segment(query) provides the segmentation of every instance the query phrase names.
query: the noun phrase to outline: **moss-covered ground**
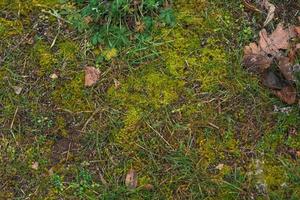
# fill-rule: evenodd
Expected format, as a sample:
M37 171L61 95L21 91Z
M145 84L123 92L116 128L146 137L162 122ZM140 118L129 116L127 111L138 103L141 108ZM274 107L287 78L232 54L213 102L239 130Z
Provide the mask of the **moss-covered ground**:
M84 65L95 66L95 56L100 50L91 48L84 34L79 34L63 21L46 11L50 9L59 10L63 5L55 0L0 0L0 199L181 199L300 199L300 124L299 105L286 106L260 85L260 80L244 71L241 62L243 46L256 38L264 15L245 10L241 0L174 0L173 4L177 21L173 28L157 27L153 42L155 57L147 60L148 53L141 53L142 60L133 60L124 52L105 51L108 62L98 62L97 66L101 71L100 81L93 87L84 87ZM138 177L138 188L129 190L123 181L130 168L136 170ZM288 14L293 12L293 6Z

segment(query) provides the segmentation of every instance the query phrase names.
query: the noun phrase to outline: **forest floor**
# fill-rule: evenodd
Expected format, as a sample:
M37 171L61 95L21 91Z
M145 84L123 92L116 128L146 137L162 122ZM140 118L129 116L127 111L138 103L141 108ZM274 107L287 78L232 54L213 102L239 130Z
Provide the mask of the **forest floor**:
M89 44L86 33L77 31L51 10L60 11L64 5L55 0L45 0L0 1L0 199L279 199L300 199L300 105L285 105L267 89L262 86L258 77L245 71L242 64L244 46L257 39L266 15L249 10L240 0L174 0L173 7L176 18L176 25L172 27L157 27L150 50L134 49L125 49L112 56L106 51L107 60L95 63L99 50ZM278 2L276 17L267 29L273 31L278 22L297 23L299 4L295 1ZM84 86L85 66L94 66L101 72L99 81L92 87ZM128 187L128 172L134 173L133 181L138 181L132 188Z

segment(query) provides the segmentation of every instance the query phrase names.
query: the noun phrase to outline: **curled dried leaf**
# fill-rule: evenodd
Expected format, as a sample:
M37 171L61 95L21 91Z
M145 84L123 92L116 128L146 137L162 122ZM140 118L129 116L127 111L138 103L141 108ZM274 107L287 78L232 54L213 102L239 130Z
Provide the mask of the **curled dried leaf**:
M275 15L275 11L276 9L274 5L275 4L270 3L268 0L264 0L263 3L263 5L268 12L267 17L265 21L263 26L265 26L270 22L272 21Z

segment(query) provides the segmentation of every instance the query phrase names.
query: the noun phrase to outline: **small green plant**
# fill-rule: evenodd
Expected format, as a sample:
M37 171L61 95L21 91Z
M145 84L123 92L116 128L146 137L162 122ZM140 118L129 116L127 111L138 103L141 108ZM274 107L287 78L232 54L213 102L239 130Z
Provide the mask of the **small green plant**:
M59 192L63 191L64 186L63 188L62 178L58 175L56 174L54 174L51 179L53 185L55 189Z
M70 186L70 187L74 189L75 193L75 195L82 199L86 199L86 197L91 197L93 194L91 192L94 188L98 186L98 184L94 183L91 176L90 172L84 169L80 169L76 177L76 181L71 183Z
M170 26L175 26L175 19L173 11L171 8L164 8L164 0L95 0L86 1L80 0L71 0L75 3L76 9L67 11L67 15L68 19L78 31L82 32L85 31L89 33L91 44L95 46L99 45L105 48L115 48L120 49L136 43L148 37L153 30L155 24L159 24Z

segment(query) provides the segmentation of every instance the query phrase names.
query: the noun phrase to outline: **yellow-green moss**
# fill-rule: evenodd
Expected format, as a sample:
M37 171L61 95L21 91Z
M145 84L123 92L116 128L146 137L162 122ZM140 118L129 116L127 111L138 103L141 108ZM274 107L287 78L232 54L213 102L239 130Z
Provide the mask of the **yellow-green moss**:
M200 10L206 7L206 1L202 0L199 1L196 0L192 1L179 1L176 3L177 13L177 19L181 26L177 26L171 30L166 29L162 31L163 39L166 41L171 41L169 46L165 46L160 50L166 62L166 66L173 75L180 78L186 76L190 76L201 82L201 91L206 92L216 91L225 78L227 74L229 56L220 39L214 39L218 28L223 29L223 24L220 18L223 14L224 10L218 10L207 15L209 16L202 16ZM233 19L226 13L224 13L227 16L225 21L228 25L233 25Z
M157 71L153 68L149 67L151 69L147 69L141 72L139 72L129 77L125 80L121 82L121 87L118 89L111 87L108 92L111 100L124 107L130 108L133 107L137 108L150 107L157 109L163 106L165 106L173 102L178 99L179 94L183 87L183 81L177 79L171 76L166 75L159 71Z
M65 119L61 116L57 116L56 119L56 130L58 134L64 137L67 137L68 135L68 133L66 129L66 123Z
M124 144L131 145L134 140L135 137L138 133L138 122L139 122L141 118L142 112L139 108L136 108L132 107L127 111L123 121L124 121L124 126L115 137L115 141L120 144Z
M281 166L274 163L268 163L268 162L263 165L265 181L266 181L268 187L273 190L277 188L280 188L282 185L287 184L288 178L285 169Z
M23 27L21 21L17 20L12 21L4 18L0 18L0 37L3 38L15 35L21 34L23 30Z
M123 119L124 126L121 130L116 133L115 138L116 142L127 146L133 142L135 137L139 134L138 129L138 125L143 113L143 109L152 109L156 110L164 106L166 106L177 100L181 91L183 88L183 81L177 79L171 76L166 75L161 72L156 70L152 66L147 67L145 69L130 76L125 80L121 82L120 88L111 87L108 92L110 98L117 106L121 106L127 110L125 115Z
M5 9L24 16L28 16L32 11L37 11L34 9L39 8L37 9L48 8L53 8L58 5L60 4L59 0L1 0L0 3L0 8L5 8Z
M89 103L90 101L91 96L85 94L84 79L84 74L82 73L78 73L80 74L75 75L71 81L68 81L58 88L52 93L52 96L54 101L60 108L68 110L74 112L86 111L90 111L92 109L92 105Z
M60 43L59 42L58 48L59 46L59 53L63 59L65 59L67 61L76 61L76 56L79 50L79 48L76 43L75 43L71 41L65 41Z
M32 59L37 61L39 65L38 68L38 75L41 76L52 73L52 71L54 68L57 62L57 60L50 50L50 46L45 43L41 41L38 41L34 46L32 51L31 56Z

